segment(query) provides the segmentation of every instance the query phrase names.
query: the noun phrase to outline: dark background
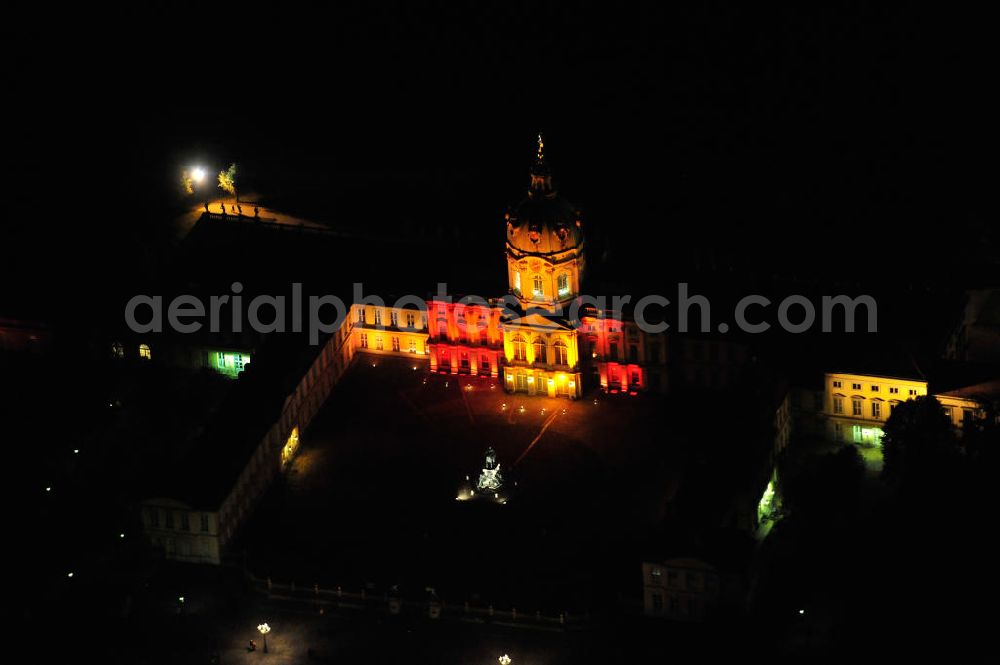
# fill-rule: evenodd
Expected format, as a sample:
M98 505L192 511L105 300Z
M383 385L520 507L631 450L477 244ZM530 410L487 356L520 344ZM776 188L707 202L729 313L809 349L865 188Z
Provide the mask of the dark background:
M148 14L52 9L46 17L9 17L2 29L3 127L0 223L0 317L40 318L51 323L69 351L88 330L120 316L122 301L151 285L183 278L172 221L192 203L179 195L178 174L196 162L215 172L233 162L240 166L240 186L274 207L347 230L413 238L422 275L454 270L457 252L490 279L503 276L503 209L524 195L538 131L543 131L557 186L584 211L592 274L625 284L596 292L653 292L684 278L721 283L740 293L766 287L781 292L859 293L878 289L898 296L878 303L911 326L953 292L997 281L997 230L991 195L995 181L994 82L986 17L917 7L893 12L860 3L792 10L700 4L684 8L554 8L543 3L504 3L502 12L480 4L458 9L381 3L360 13L338 6L321 13L284 16L233 5L217 15L175 7ZM103 395L108 379L71 354L60 354L30 386L8 384L1 404L12 452L5 476L38 489L50 466L38 453ZM47 504L7 481L16 534L22 521L59 544L72 533L46 521ZM29 565L60 577L52 586L57 600L73 547L34 542L48 556L13 568L25 585L34 583ZM382 283L410 289L414 268L403 260L389 266L383 242L350 251L377 268ZM63 612L58 624L92 638L77 603L45 610ZM117 535L119 515L89 515L105 532L80 519L80 530ZM913 566L893 603L903 605L927 570ZM976 598L934 605L933 610L965 619ZM315 247L303 260L338 264L337 247L322 257ZM265 275L272 269L265 251L249 260ZM886 342L905 348L894 331L885 331ZM940 629L950 645L952 624ZM811 559L802 567L825 570ZM36 622L48 639L50 625Z
M557 186L586 213L590 237L636 281L681 277L707 253L716 266L828 278L978 282L990 271L981 247L996 234L986 215L993 139L986 51L975 16L918 11L892 12L857 3L826 9L703 6L674 9L559 9L536 3L450 10L398 7L388 3L362 13L339 9L323 19L269 15L64 16L65 24L26 21L4 28L7 113L0 239L4 261L2 309L54 318L67 307L125 289L135 273L149 273L179 203L177 174L190 163L204 163L214 172L233 161L240 165L242 186L280 208L349 228L398 223L403 228L460 228L499 258L503 208L523 195L537 131L544 131Z

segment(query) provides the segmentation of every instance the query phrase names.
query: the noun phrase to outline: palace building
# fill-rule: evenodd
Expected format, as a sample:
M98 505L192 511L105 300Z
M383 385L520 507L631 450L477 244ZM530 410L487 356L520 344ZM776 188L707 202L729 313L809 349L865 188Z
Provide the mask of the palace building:
M593 307L583 308L575 319L569 319L570 307L580 296L585 272L585 242L581 212L557 192L544 153L544 142L539 135L537 157L530 171L530 184L525 198L505 213L508 299L494 298L471 305L432 298L424 312L413 309L357 304L352 307L353 332L352 343L358 352L410 356L428 360L430 372L484 376L499 379L507 392L577 399L583 394L585 378L606 392L636 394L648 388L647 375L654 377L654 390L666 390L666 337L662 334L646 334L633 322L607 317Z
M883 435L882 428L896 406L902 402L929 394L928 381L920 376L906 377L850 373L826 373L825 378L825 391L824 412L828 425L828 438L834 441L879 446ZM998 386L993 382L987 384L962 386L955 389L930 393L941 405L949 421L959 432L982 416L982 405L998 393Z

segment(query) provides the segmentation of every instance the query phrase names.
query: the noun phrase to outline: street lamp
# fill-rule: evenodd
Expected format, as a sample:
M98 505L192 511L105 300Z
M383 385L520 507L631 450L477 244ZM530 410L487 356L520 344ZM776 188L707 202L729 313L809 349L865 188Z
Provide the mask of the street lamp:
M206 176L206 170L200 167L194 167L191 172L192 179L197 183L201 184L204 180Z
M512 661L512 659L506 654L505 654L498 658L498 662L502 665L509 665Z
M266 622L258 625L257 629L262 636L263 640L263 652L267 654L268 650L266 636L271 630L270 626Z

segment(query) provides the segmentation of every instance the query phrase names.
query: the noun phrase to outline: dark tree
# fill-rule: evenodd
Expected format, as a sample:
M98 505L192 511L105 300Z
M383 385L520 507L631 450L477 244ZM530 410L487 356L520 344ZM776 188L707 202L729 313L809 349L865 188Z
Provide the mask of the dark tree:
M864 463L856 447L847 445L838 451L817 457L811 457L798 469L782 469L780 488L784 509L795 517L824 523L836 516L853 514L858 504L864 473Z
M921 396L896 406L885 425L882 442L884 459L883 475L887 480L898 481L907 484L924 484L953 471L959 458L959 449L956 434L941 405L934 396Z

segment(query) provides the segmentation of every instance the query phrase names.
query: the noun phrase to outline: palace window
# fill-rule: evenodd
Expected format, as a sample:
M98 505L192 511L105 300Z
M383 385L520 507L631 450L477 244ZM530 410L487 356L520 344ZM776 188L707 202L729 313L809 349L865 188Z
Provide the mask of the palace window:
M190 525L189 514L186 512L180 512L180 526L182 530L186 531L190 531Z
M834 414L843 414L843 398L839 397L833 397L833 410Z
M119 359L124 357L124 348L122 344L118 342L114 342L112 346L112 356Z
M917 392L919 392L915 389L909 389L908 394L911 396L917 396Z
M467 352L461 352L460 357L460 367L465 370L468 370L470 366L469 356Z
M380 334L375 337L376 346L376 350L383 350L383 338Z
M374 321L376 326L380 326L382 321L381 310L377 308L374 311Z
M363 306L359 306L357 310L357 322L361 324L365 324L365 312Z
M569 294L568 274L564 273L559 275L557 284L558 286L558 293L561 297Z
M555 364L560 365L568 365L567 348L563 341L557 341L553 346L555 358Z
M209 532L209 519L208 515L204 513L200 515L200 530L203 532Z
M543 281L541 275L535 275L533 281L533 295L536 297L541 297L544 295L543 288Z
M514 360L521 361L526 361L526 343L523 337L518 335L513 338L512 343L514 358Z
M406 313L406 324L408 328L415 328L415 315L411 313Z
M165 510L165 527L168 529L174 529L174 518L173 511L169 510Z
M145 344L141 344L139 347L139 358L147 360L151 360L151 349L149 345Z
M852 402L852 415L859 417L863 415L862 404L862 400L858 399L854 399Z
M833 381L833 384L832 384L834 388L841 388L842 386L842 382L840 381Z
M889 393L892 394L898 394L899 392L899 388L897 387L890 387L889 389Z
M365 349L369 348L368 341L368 337L367 333L362 333L360 336L361 348Z
M535 362L547 362L546 346L544 341L540 337L536 337L533 342L534 358Z
M416 340L412 338L411 337L408 343L408 351L411 353L416 353Z
M616 341L614 341L609 343L609 358L613 361L618 361L618 345Z
M881 418L881 402L873 401L871 405L872 418Z
M484 345L488 344L488 330L484 327L479 329L479 340L480 344Z
M878 385L871 385L871 392L879 392L880 389Z
M639 380L639 372L637 371L632 371L630 377L631 375L630 381L631 385L639 385L640 381Z
M398 313L394 310L390 311L391 325L394 327L398 327Z
M953 415L952 411L952 407L948 406L944 406L943 409L945 416L949 419L947 420L952 421Z
M860 383L853 383L852 385L852 389L855 390L861 390L861 386L862 387Z
M479 368L480 372L489 372L490 366L489 356L485 355L481 355L479 364Z
M400 351L400 344L399 337L394 336L391 339L392 349L395 353Z

